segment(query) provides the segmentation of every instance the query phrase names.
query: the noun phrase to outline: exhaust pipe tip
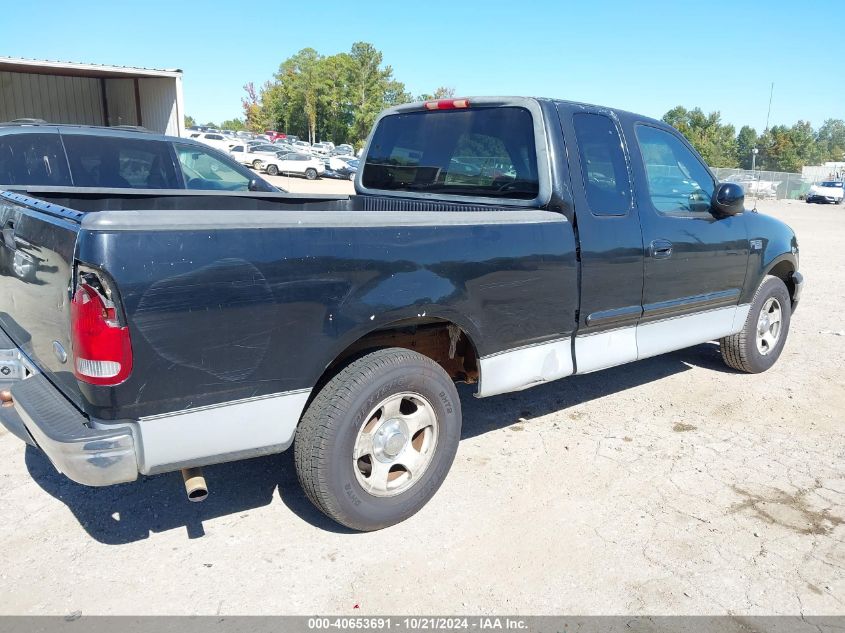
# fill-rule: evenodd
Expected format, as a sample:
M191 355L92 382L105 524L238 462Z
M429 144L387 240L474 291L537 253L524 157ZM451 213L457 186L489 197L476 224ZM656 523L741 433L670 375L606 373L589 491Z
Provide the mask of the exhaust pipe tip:
M187 496L189 501L194 502L203 502L208 496L208 488L201 468L187 468L181 470L185 486Z

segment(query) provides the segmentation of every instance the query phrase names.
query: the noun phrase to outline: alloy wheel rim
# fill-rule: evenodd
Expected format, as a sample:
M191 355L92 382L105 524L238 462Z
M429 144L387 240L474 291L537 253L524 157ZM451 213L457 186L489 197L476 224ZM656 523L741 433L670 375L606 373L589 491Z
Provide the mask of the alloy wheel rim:
M439 432L439 422L432 406L427 399L416 393L405 392L389 396L372 409L357 435L353 450L353 468L357 480L365 492L377 497L388 497L400 494L416 484L430 465L436 449Z
M761 355L767 355L773 351L777 344L781 335L783 312L780 302L775 298L771 297L764 304L758 317L756 342L758 351Z

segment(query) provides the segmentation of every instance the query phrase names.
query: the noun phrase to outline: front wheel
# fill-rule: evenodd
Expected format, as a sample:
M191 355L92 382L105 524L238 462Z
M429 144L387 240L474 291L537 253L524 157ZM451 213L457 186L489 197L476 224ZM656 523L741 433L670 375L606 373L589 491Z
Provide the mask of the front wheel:
M252 162L252 165L255 170L259 170L261 168L262 162L260 159L257 159Z
M318 509L342 525L361 531L377 530L397 523L413 515L429 501L443 482L456 455L461 429L461 408L455 385L447 373L431 359L411 350L388 348L369 353L346 366L321 389L304 414L296 433L294 450L298 477L307 496Z
M742 330L738 333L721 339L720 346L724 362L732 368L749 373L759 373L765 371L775 364L781 353L788 334L791 317L791 303L788 291L784 283L780 278L769 275L764 278L751 304L749 312Z
M266 173L271 176L276 176L279 174L279 170L277 166L272 164L269 164L266 169Z
M316 179L318 175L316 170L312 168L310 168L305 171L305 178L308 180L314 180Z

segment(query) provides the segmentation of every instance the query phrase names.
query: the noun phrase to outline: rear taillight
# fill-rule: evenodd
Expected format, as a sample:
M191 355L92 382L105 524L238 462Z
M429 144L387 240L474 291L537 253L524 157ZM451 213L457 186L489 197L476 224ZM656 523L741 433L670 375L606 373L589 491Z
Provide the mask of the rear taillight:
M79 380L96 385L116 385L126 380L132 369L132 353L130 336L128 327L119 325L115 307L108 307L99 293L90 285L82 283L78 287L71 303L71 328L74 357L74 374Z
M438 110L461 109L468 108L470 104L468 99L442 99L440 100L428 101L424 103L426 110Z

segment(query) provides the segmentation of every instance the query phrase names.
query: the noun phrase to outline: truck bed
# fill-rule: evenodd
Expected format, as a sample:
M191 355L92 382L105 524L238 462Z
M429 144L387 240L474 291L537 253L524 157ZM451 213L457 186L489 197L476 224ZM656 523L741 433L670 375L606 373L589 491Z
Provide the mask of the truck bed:
M35 268L22 278L6 260L0 281L0 326L81 411L99 420L137 419L313 387L328 365L351 343L368 334L399 323L415 328L446 321L460 325L480 357L561 336L574 327L577 302L575 244L570 224L561 214L536 209L502 208L373 196L347 197L145 191L30 189L25 193L3 193L0 220L13 225L18 251L33 259ZM100 387L76 381L72 373L73 353L69 340L68 293L79 264L104 272L115 283L131 334L134 358L133 374L120 386ZM64 361L56 354L56 342L68 356Z

